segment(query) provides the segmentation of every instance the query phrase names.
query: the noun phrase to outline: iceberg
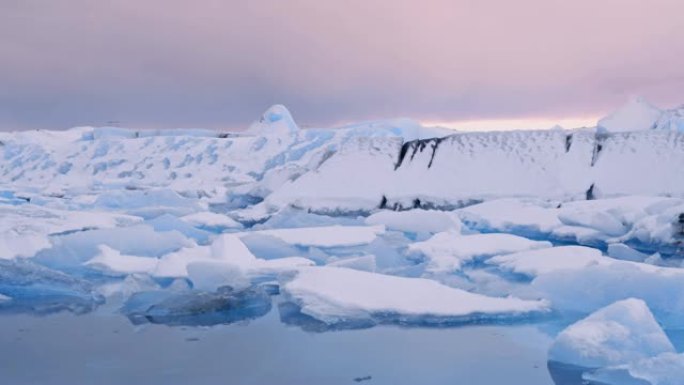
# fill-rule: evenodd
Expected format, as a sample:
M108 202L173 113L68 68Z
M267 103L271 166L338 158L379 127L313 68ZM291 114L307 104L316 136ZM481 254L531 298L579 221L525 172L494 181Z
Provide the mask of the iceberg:
M653 106L642 97L636 97L629 100L628 103L609 115L599 120L597 124L597 129L599 133L612 132L628 132L653 129L657 126L657 122L664 112Z
M674 353L674 347L665 334L644 301L637 299L632 298L616 302L604 308L600 309L562 331L557 337L549 351L549 360L589 368L596 368L627 363L640 359L647 358L663 353Z

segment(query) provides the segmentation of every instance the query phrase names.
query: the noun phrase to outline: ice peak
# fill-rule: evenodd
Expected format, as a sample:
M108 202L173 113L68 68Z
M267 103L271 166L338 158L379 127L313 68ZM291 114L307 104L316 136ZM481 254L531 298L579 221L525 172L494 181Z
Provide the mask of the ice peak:
M299 129L290 112L284 105L276 104L267 109L262 115L259 120L254 122L249 128L247 132L255 134L282 133L280 132L291 133L298 131Z
M598 121L597 128L600 132L624 132L646 130L654 128L663 111L652 105L643 97L638 96L630 98L627 103L612 113Z

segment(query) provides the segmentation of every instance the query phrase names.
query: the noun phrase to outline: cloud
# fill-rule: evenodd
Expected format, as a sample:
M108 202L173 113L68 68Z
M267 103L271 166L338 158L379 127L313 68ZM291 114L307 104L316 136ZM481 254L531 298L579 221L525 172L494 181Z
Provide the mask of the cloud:
M603 0L597 1L525 0L511 1L469 0L440 1L362 0L329 1L311 0L161 0L104 2L95 0L7 0L0 3L0 47L4 47L0 68L0 129L31 128L62 128L79 124L101 124L114 119L130 126L169 127L187 126L244 127L273 102L290 106L298 120L311 125L325 125L340 121L400 116L443 121L524 117L569 117L599 114L617 106L631 94L641 94L659 104L675 104L682 101L684 36L680 29L684 5L678 0Z

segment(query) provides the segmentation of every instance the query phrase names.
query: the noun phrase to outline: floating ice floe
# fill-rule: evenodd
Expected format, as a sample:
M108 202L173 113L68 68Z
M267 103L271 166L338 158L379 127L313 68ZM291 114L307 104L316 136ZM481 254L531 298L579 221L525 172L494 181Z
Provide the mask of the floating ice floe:
M302 314L329 325L354 326L366 326L381 323L392 323L422 325L432 325L474 322L494 322L504 319L513 320L537 315L548 311L548 304L544 301L530 301L509 297L505 298L489 297L449 287L428 279L399 277L379 274L344 268L328 267L300 268L293 278L282 283L282 289L287 299L299 307Z
M436 234L426 241L410 244L408 250L412 255L425 257L427 264L426 271L434 273L447 273L460 270L462 265L477 258L486 258L491 256L528 250L548 248L552 246L551 242L543 241L535 241L515 235L502 233L463 235L452 232L442 232Z
M644 301L631 298L614 303L593 313L589 316L568 327L559 334L550 349L549 354L549 360L589 368L596 368L627 363L640 359L647 358L663 353L674 353L674 347L652 314Z

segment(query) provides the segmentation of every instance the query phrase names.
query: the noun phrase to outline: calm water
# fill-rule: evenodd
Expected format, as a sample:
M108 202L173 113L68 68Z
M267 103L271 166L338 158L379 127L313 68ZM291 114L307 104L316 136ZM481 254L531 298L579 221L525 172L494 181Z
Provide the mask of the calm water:
M319 333L311 333L281 323L276 308L266 316L249 323L206 327L172 327L161 325L134 326L125 317L103 312L80 316L61 314L39 317L27 315L0 315L0 385L35 384L165 384L228 384L232 385L301 384L442 384L485 385L496 384L553 385L545 356L551 339L535 325L505 326L475 326L445 329L404 328L383 326L370 329Z

